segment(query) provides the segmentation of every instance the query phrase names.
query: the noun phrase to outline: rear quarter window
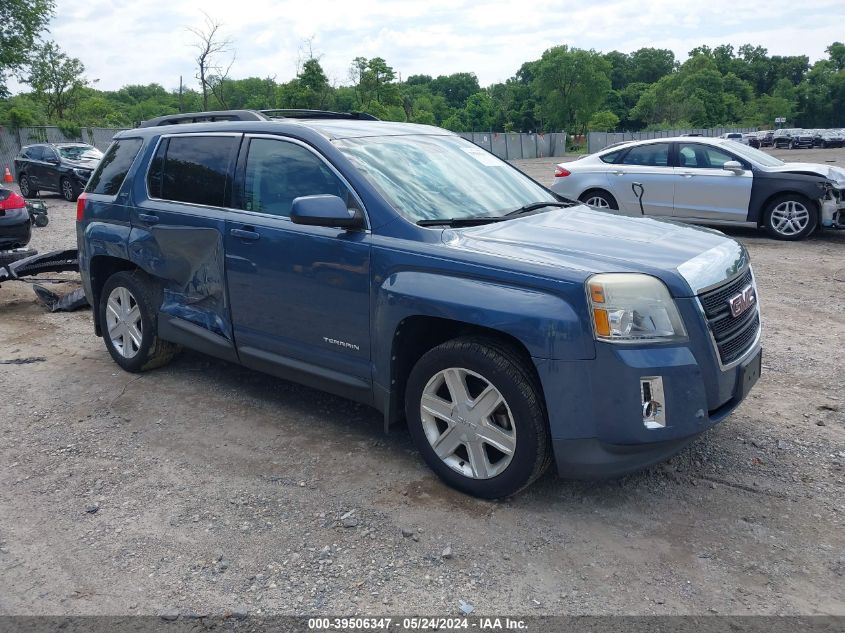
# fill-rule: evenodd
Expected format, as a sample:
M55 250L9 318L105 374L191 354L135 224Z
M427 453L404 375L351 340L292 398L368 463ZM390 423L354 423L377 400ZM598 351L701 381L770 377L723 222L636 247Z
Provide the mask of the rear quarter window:
M232 136L174 136L162 140L150 167L148 178L148 189L151 197L180 202L219 207L226 206L226 196L231 187L230 167L237 149L237 139Z
M87 192L96 194L117 195L125 179L128 172L142 145L141 139L122 139L112 143L91 178L86 188Z
M617 163L619 159L625 150L626 149L621 149L599 156L600 160L606 163L613 164Z

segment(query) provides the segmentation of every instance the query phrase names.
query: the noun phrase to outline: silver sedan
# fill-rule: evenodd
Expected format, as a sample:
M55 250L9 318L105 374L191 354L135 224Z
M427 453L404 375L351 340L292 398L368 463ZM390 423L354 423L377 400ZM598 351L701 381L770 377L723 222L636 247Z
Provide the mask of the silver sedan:
M767 153L729 139L694 137L679 137L622 143L572 162L558 164L552 190L561 195L597 207L630 213L712 224L732 223L749 224L764 228L776 239L792 240L803 239L818 227L845 228L845 170L827 165L806 163L785 163Z

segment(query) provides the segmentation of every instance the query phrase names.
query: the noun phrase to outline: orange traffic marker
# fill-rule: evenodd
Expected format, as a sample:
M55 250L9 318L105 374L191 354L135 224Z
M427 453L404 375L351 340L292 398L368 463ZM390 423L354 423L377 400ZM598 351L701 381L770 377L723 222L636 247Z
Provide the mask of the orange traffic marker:
M11 174L8 164L7 164L5 168L5 173L3 179L3 181L7 183L11 183L15 181L14 180Z

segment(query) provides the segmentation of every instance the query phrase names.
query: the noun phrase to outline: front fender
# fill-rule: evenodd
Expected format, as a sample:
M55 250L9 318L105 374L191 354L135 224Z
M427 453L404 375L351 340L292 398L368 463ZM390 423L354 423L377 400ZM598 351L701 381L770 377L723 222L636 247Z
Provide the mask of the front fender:
M826 194L823 186L825 179L821 176L806 174L800 174L784 172L774 172L754 171L751 196L749 206L748 222L755 222L759 224L763 221L763 205L775 195L797 192L818 203L821 209L821 198Z
M389 367L390 342L399 323L408 317L429 316L475 325L506 333L521 342L533 357L570 360L594 358L595 350L589 326L564 297L544 291L501 284L494 282L430 272L404 271L389 275L378 288L374 306L373 323L377 341L386 341L385 349L377 350L376 367Z

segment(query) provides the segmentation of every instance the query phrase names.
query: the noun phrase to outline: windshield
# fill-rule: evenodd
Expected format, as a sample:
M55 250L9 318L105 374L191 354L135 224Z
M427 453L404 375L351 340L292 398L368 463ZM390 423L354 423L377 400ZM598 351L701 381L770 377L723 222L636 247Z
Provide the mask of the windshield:
M734 141L730 141L728 144L731 151L762 166L775 167L784 165L784 162L758 149Z
M62 158L73 161L90 160L98 160L102 158L103 154L96 148L89 146L63 146L57 148Z
M335 140L335 144L380 192L397 211L412 222L448 218L498 217L530 203L558 201L552 194L498 158L470 142L455 136L409 135L405 136L371 137Z

